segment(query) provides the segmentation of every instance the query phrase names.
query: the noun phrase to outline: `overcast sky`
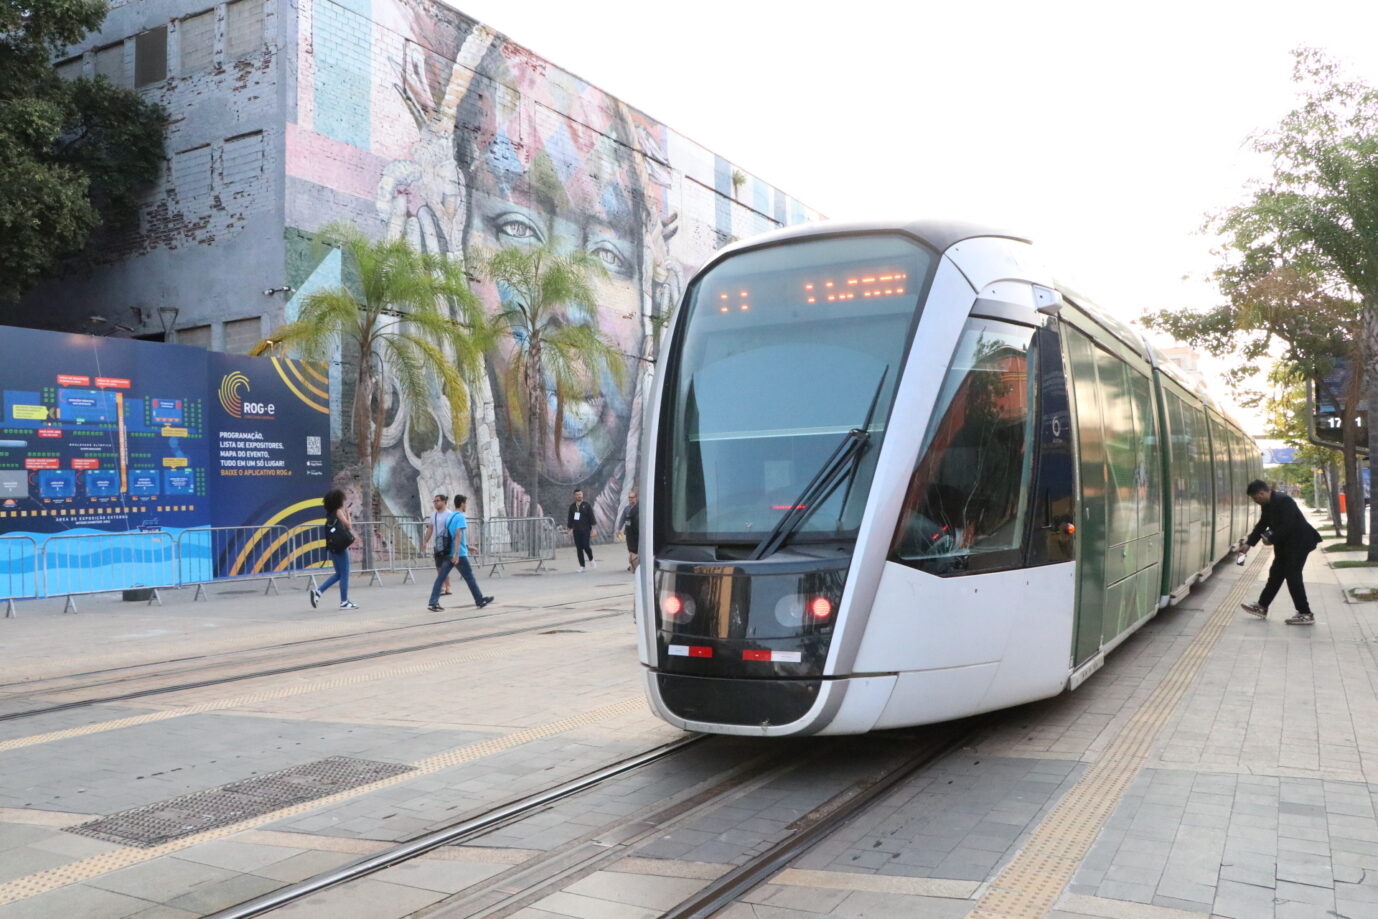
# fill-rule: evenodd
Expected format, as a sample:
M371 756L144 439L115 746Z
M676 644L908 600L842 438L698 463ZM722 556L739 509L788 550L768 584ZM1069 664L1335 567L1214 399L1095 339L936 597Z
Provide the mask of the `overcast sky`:
M910 2L863 0L819 4L770 0L697 0L679 5L653 0L446 0L453 5L833 218L938 216L991 222L1034 237L1064 279L1126 320L1153 308L1210 305L1217 295L1205 278L1213 266L1212 240L1197 232L1207 213L1240 201L1248 179L1267 175L1268 163L1248 150L1249 135L1274 125L1296 102L1290 51L1303 44L1327 49L1352 75L1378 83L1378 1L1158 2Z

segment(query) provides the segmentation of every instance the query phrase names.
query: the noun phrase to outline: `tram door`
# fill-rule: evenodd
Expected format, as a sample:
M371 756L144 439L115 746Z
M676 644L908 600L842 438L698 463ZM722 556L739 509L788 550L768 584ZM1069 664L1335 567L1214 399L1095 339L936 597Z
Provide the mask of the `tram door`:
M1077 578L1073 665L1077 666L1094 656L1101 647L1103 622L1106 612L1106 554L1108 542L1106 449L1095 357L1096 347L1089 338L1066 323L1062 328L1067 347L1076 417L1080 487L1080 514L1077 523Z

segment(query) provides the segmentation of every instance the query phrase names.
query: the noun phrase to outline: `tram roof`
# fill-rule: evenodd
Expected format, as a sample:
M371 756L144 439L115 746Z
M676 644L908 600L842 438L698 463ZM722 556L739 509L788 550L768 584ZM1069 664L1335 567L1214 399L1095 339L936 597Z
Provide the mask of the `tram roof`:
M918 220L822 221L796 225L760 234L727 246L715 253L714 259L742 249L788 240L833 235L900 231L914 236L941 253L962 240L979 237L997 237L1032 243L1029 237L989 225L951 220L930 219Z

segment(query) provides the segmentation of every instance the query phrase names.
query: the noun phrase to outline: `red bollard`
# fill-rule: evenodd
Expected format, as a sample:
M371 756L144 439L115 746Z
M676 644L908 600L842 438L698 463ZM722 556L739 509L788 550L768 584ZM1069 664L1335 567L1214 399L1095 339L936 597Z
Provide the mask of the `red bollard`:
M1342 492L1338 495L1339 501L1339 510L1341 515L1347 514L1347 495Z

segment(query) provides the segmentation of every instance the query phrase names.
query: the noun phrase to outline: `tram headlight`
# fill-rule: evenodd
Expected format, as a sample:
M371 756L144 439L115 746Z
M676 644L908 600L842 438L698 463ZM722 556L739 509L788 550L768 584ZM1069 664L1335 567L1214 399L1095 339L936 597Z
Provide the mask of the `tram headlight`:
M785 593L774 604L774 618L782 626L788 629L797 629L805 623L805 607L804 598L796 592Z
M809 624L816 625L821 624L830 619L836 608L833 599L823 596L809 596L798 593L789 593L779 598L774 605L774 618L782 626L793 630Z

